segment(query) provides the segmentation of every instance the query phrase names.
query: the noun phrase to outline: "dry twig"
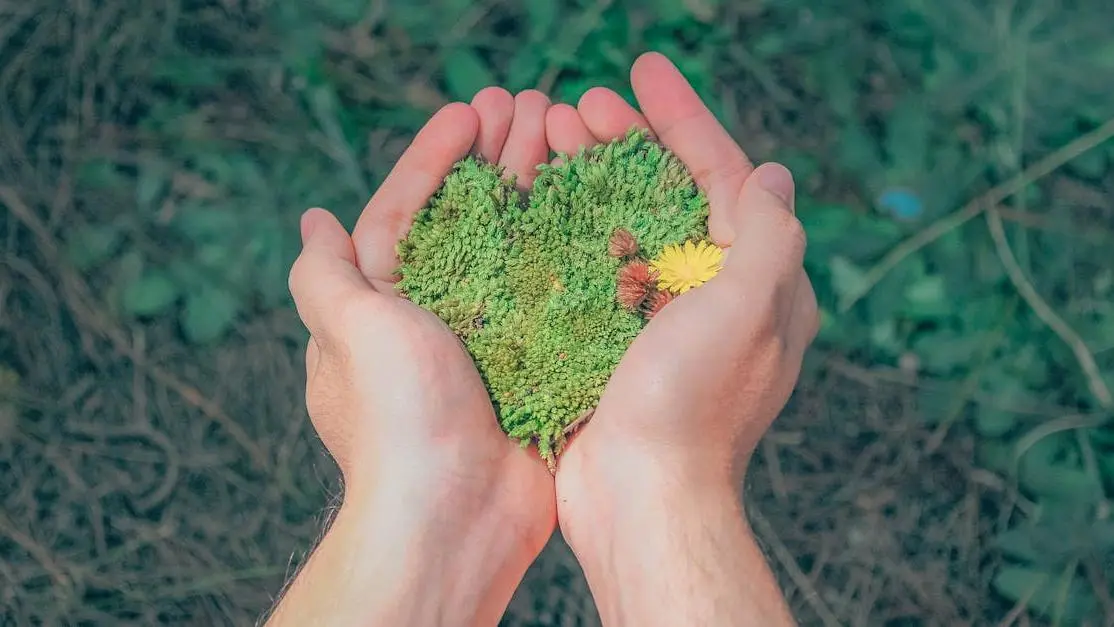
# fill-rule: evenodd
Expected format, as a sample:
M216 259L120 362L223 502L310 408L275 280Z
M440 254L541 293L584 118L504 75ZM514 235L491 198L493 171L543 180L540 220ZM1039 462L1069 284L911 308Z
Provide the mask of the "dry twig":
M1085 134L1046 156L1014 177L997 186L950 214L946 215L893 248L866 272L862 286L843 299L839 307L840 312L846 312L874 288L888 273L905 259L945 234L969 221L990 208L996 206L1028 185L1055 171L1066 163L1103 143L1114 136L1114 118Z
M172 373L158 366L146 364L142 356L137 354L126 336L110 322L108 316L95 305L96 301L87 285L72 273L61 270L63 280L71 285L77 297L69 302L75 314L82 314L91 327L108 339L118 353L128 357L136 366L145 368L153 380L173 391L189 404L197 408L208 418L225 430L248 454L253 463L261 470L266 470L270 465L265 453L240 424L227 415L218 405ZM65 268L54 237L46 226L28 207L13 188L0 186L0 202L7 205L17 219L36 236L41 250L55 268Z
M1001 217L996 208L990 207L986 213L987 223L998 254L1014 287L1039 318L1070 347L1086 378L1091 392L1101 406L1108 410L1114 409L1114 398L1106 384L1092 354L1079 334L1058 315L1037 292L1016 260L1005 233Z

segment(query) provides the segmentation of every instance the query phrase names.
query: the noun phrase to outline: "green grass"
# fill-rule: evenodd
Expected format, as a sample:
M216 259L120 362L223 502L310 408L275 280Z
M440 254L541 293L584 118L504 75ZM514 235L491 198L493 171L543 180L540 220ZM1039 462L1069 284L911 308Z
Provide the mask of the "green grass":
M1114 386L1114 209L1110 203L1114 61L1103 1L732 2L705 0L511 2L438 0L432 8L360 1L120 3L43 0L0 6L0 499L0 614L16 623L244 623L259 615L318 534L336 477L309 430L300 399L302 331L292 313L284 278L297 248L297 217L308 205L330 207L349 225L415 131L436 108L491 83L542 90L571 103L590 86L605 85L631 97L625 74L636 55L651 48L670 55L754 159L784 161L796 174L809 245L806 263L823 309L824 327L792 404L759 450L747 496L769 525L755 524L804 623L995 623L1016 608L1047 624L1080 624L1081 616L1112 614L1114 435L1109 387ZM540 624L592 613L568 554L556 544L531 574L508 614L508 624Z

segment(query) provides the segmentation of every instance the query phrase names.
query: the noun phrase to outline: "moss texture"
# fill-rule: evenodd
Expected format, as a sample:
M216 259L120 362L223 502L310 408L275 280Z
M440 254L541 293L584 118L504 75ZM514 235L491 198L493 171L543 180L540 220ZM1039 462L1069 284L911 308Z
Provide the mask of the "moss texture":
M399 289L415 303L437 314L457 334L473 357L489 391L504 432L524 444L535 442L542 457L551 463L564 443L566 428L595 407L607 381L627 347L646 323L646 315L623 307L616 300L616 280L624 260L616 257L612 237L622 228L634 236L641 256L654 258L665 245L707 237L707 202L678 158L639 132L567 158L562 165L543 166L528 198L523 197L497 167L470 157L458 163L427 207L417 214L408 238L398 245L401 262Z

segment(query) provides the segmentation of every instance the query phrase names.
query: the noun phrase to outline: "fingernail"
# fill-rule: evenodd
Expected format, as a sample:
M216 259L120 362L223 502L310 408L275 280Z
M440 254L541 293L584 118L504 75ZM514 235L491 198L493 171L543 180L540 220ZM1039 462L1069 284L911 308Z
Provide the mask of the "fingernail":
M758 183L762 188L781 199L787 206L792 206L794 187L792 175L789 170L779 163L767 163L758 168L756 172Z
M300 227L302 243L303 247L315 229L314 222L310 217L313 211L311 208L302 214L300 221Z

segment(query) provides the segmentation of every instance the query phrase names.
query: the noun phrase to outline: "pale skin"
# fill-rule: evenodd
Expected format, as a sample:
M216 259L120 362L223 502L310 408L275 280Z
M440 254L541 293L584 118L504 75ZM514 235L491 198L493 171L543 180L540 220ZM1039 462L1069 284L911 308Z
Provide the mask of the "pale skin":
M351 236L326 210L310 210L302 219L303 250L291 273L290 288L311 337L307 350L307 405L314 427L342 470L346 493L334 522L271 616L270 625L496 625L522 575L558 526L582 565L605 625L792 625L792 615L747 524L739 492L752 451L789 397L818 324L815 298L802 266L805 237L793 213L793 180L782 166L768 164L756 169L666 58L648 53L635 62L631 77L641 114L608 89L587 92L576 107L550 104L543 94L531 91L515 95L488 87L469 104L450 104L432 117L365 209ZM471 151L504 165L525 187L551 151L566 153L620 136L633 126L645 127L684 161L710 199L710 237L729 251L725 269L710 282L677 298L656 316L629 349L612 377L590 422L582 426L563 453L555 477L531 450L524 450L502 435L476 369L452 333L435 317L394 294L395 245L454 162Z

